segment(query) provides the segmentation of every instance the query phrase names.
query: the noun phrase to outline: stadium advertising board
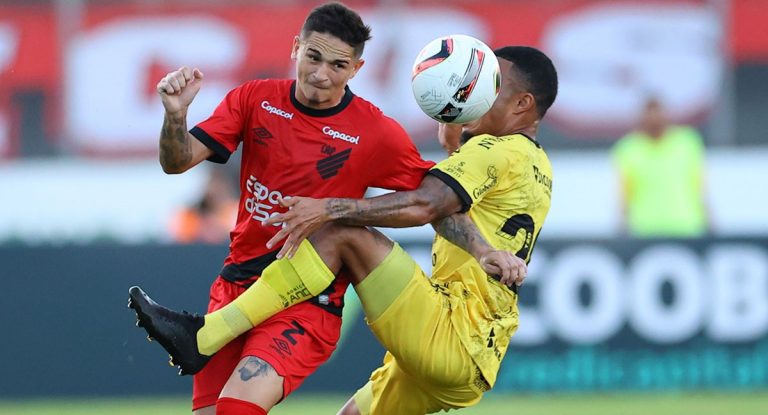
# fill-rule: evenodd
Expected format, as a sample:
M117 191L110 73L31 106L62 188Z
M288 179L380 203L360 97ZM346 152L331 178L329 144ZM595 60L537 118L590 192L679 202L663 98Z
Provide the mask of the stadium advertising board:
M521 323L499 377L499 389L512 391L583 391L620 389L645 390L720 388L755 388L768 386L768 240L710 240L678 242L605 242L583 243L542 241L536 252L529 279L521 292Z
M682 242L640 242L609 240L575 241L540 240L536 248L529 277L521 291L521 325L503 364L495 390L499 392L603 391L616 390L741 389L768 388L768 238L740 238ZM5 275L3 305L9 312L0 317L4 330L10 334L0 348L0 366L11 375L0 378L0 396L181 394L189 392L190 378L180 378L166 365L167 354L155 344L147 343L144 332L134 326L136 316L125 307L128 286L138 284L171 307L199 312L206 308L206 292L227 250L224 246L198 245L188 246L155 244L133 245L105 243L85 245L0 246L0 261ZM379 365L384 352L366 326L350 289L342 339L332 359L304 383L303 390L348 393L363 384L372 369ZM402 244L418 261L429 263L429 241ZM28 367L31 361L46 369L47 377ZM49 353L52 340L63 353Z
M229 2L178 6L173 4L65 2L56 10L53 4L4 5L0 20L0 156L18 154L23 143L19 137L38 131L55 147L86 154L116 155L147 154L154 151L160 105L153 88L163 74L182 65L199 66L206 74L205 86L190 109L190 122L198 121L210 112L228 90L247 79L266 76L287 77L293 73L289 56L291 41L311 5L303 2L286 4ZM352 82L353 91L373 102L402 123L417 140L433 138L435 124L417 110L410 89L411 62L423 45L453 26L494 46L511 43L536 45L552 56L561 75L561 93L547 120L558 134L578 140L609 140L629 128L644 97L651 91L662 95L676 121L704 121L716 106L723 87L727 58L768 61L768 41L763 37L750 35L749 28L766 15L766 8L748 8L748 2L731 1L731 14L703 0L679 0L653 3L577 0L548 2L502 2L490 1L435 3L426 1L376 7L369 2L351 1L373 28L374 37L365 51L366 67ZM23 123L29 117L46 121L39 131ZM738 24L726 25L723 16L731 16ZM93 85L109 85L108 91Z

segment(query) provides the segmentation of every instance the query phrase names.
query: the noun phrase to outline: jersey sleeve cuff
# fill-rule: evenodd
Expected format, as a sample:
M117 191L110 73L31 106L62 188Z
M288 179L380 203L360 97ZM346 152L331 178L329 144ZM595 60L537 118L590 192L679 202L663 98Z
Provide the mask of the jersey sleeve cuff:
M209 161L216 163L223 164L227 162L232 153L223 145L212 137L198 126L194 126L189 132L203 144L214 152L214 155L208 158Z
M464 213L468 211L472 205L473 202L470 196L459 182L453 177L439 169L433 168L426 173L435 177L440 180L452 189L458 196L462 205L460 213Z

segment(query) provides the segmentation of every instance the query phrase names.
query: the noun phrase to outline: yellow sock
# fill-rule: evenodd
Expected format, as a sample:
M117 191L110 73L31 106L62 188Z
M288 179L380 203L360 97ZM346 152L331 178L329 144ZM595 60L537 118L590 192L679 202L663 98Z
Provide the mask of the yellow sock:
M197 333L198 350L201 354L208 355L212 355L241 334L253 327L245 315L232 303L216 311L204 316L204 325ZM271 304L267 295L260 300L265 304ZM265 290L267 294L270 293L276 297L273 291ZM256 287L255 283L251 288Z
M304 240L292 259L285 258L275 261L267 267L257 281L230 304L205 316L205 325L197 332L198 349L201 354L211 355L240 335L291 305L307 300L319 294L331 284L335 277L322 260L309 242Z

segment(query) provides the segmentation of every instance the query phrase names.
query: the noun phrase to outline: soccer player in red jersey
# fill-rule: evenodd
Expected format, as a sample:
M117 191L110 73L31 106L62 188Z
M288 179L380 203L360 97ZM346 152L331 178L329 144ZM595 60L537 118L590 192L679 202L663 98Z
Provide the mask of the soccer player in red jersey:
M188 108L202 85L204 75L199 69L183 67L168 74L156 86L166 112L159 141L161 166L168 175L182 173L206 160L222 164L242 144L239 213L231 237L230 250L220 274L212 284L208 312L214 311L231 302L259 277L263 269L274 260L279 249L268 250L265 243L277 233L278 227L261 225L264 220L283 211L278 202L283 195L360 198L369 186L395 190L415 189L433 163L424 161L402 127L369 102L353 94L346 84L364 64L361 58L365 42L370 38L370 30L355 12L337 2L316 7L308 16L298 36L294 39L291 54L297 65L295 80L256 80L248 82L230 91L209 118L188 130L186 118ZM331 355L339 339L343 298L349 281L341 276L326 290L308 301L283 311L239 337L213 356L206 366L193 378L193 411L197 414L264 414L294 390ZM293 334L286 342L288 352L274 346L273 338L283 338L286 332Z

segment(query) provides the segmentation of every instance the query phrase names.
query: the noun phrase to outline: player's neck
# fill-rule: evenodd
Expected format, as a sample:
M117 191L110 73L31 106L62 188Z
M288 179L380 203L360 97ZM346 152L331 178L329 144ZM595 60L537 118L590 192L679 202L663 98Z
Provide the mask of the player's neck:
M534 140L535 142L537 133L540 120L536 119L534 120L530 120L520 119L521 122L513 123L508 130L513 134L522 134Z
M341 94L338 98L334 97L330 99L321 102L308 99L305 97L298 94L295 97L297 101L306 107L315 110L325 110L333 108L339 105L343 101L344 94Z

